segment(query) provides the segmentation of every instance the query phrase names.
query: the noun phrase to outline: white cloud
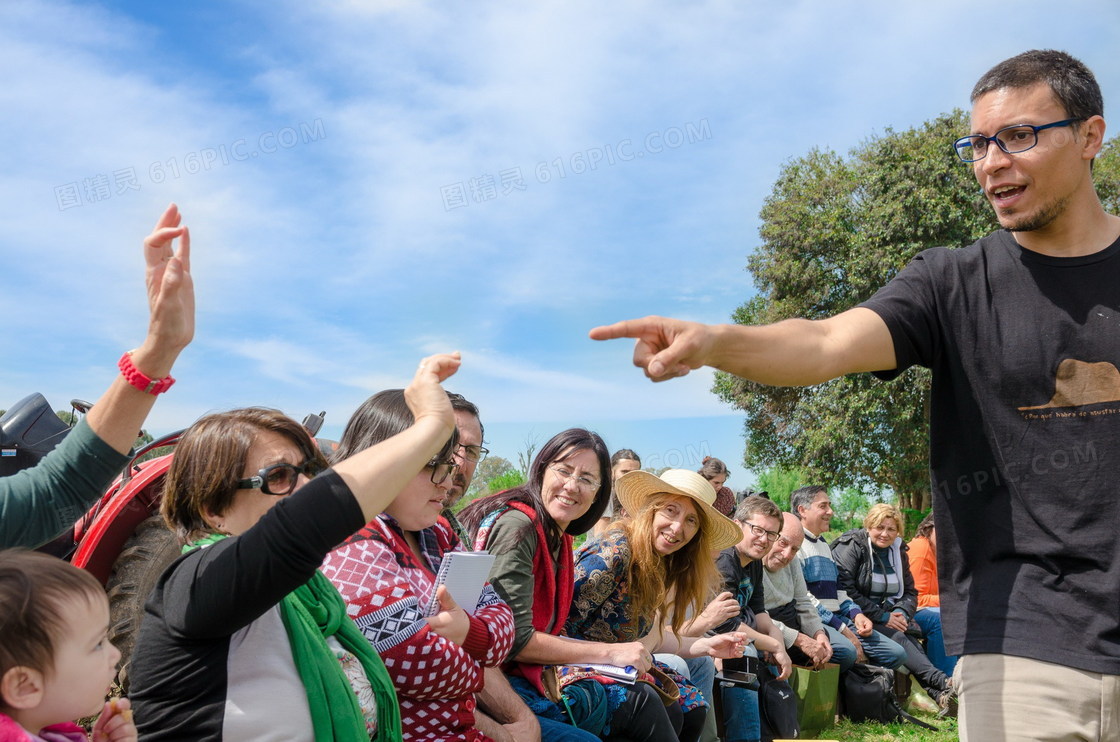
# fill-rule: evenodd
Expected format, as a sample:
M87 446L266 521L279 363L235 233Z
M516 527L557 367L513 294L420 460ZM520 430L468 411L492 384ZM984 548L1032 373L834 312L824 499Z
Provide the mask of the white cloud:
M15 72L0 90L5 167L0 176L0 258L6 262L0 312L10 319L0 343L0 408L39 385L61 399L104 388L120 350L138 345L147 323L139 242L168 201L177 200L194 235L200 331L181 362L182 382L152 418L170 425L212 408L265 402L298 413L326 407L335 422L376 389L404 384L427 349L463 348L465 368L451 383L484 404L495 420L550 420L557 409L622 419L736 414L710 395L710 372L655 386L629 365L629 352L587 342L589 325L652 312L720 322L751 292L744 257L756 243L757 214L782 163L819 144L845 151L876 130L914 125L965 101L973 79L998 59L1032 45L1066 47L1097 69L1107 99L1120 95L1111 34L1120 21L1120 5L1103 2L1028 3L979 42L959 26L976 8L960 0L944 5L867 2L858 9L806 1L767 6L734 2L508 3L361 2L197 4L197 28L181 28L161 5L134 8L56 1L0 5L0 65ZM609 146L704 120L711 138L580 173L572 172L573 155ZM446 211L441 187L481 176L520 167L527 188ZM89 204L83 180L133 167L142 187ZM321 121L323 137L271 153L259 152L261 136ZM84 204L60 210L54 188L78 183ZM223 152L205 171L186 173L187 156ZM258 157L231 158L235 141Z

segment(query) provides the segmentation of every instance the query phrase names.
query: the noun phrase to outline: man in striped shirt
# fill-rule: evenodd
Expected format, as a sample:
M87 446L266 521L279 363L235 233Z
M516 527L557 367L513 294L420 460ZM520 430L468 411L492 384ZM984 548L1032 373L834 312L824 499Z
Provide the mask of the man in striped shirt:
M835 655L855 654L857 662L869 663L892 669L901 666L906 658L905 650L894 641L874 630L871 621L838 585L838 569L833 559L829 545L822 535L828 530L833 513L827 489L820 485L808 485L791 493L791 511L800 519L805 538L797 557L808 589L829 637Z

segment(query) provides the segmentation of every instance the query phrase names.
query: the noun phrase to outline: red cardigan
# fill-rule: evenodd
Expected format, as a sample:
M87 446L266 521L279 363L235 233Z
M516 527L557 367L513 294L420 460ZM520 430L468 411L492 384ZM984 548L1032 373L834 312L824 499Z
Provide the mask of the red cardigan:
M453 739L484 742L490 739L475 728L475 694L484 687L483 667L497 666L505 660L513 645L514 625L511 609L487 585L471 617L468 636L461 647L430 630L421 609L434 593L435 568L445 552L462 548L448 523L442 517L436 525L419 533L423 552L434 564L421 564L415 558L395 521L382 514L329 555L321 568L348 603L348 612L382 658L397 690L404 740L412 741Z

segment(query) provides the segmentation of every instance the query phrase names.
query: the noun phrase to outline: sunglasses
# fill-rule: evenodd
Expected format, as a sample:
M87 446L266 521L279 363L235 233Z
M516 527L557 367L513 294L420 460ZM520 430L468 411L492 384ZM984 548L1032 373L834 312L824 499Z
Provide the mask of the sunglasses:
M298 466L286 463L279 463L261 469L256 476L242 479L237 482L237 489L259 489L265 494L277 496L285 496L290 494L295 490L300 474L312 479L325 468L318 462L308 459Z

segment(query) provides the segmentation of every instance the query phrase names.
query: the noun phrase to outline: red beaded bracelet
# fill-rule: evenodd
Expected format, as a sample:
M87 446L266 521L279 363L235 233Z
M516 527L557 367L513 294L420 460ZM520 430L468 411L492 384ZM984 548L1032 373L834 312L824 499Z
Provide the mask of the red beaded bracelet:
M131 351L126 351L119 360L118 365L121 372L127 382L136 389L154 395L165 392L176 382L170 375L160 379L152 379L136 368L131 357Z

